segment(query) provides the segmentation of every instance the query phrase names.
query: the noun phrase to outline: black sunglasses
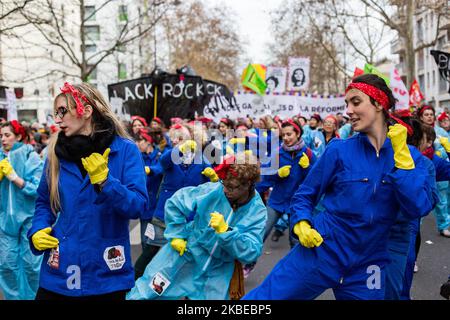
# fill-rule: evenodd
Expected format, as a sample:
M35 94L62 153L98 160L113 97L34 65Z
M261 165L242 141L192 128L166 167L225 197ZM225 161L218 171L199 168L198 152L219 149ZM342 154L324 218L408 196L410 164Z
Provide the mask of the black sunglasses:
M55 119L57 117L59 117L61 120L69 110L65 107L61 106L62 107L58 107L56 111L55 110L54 115Z

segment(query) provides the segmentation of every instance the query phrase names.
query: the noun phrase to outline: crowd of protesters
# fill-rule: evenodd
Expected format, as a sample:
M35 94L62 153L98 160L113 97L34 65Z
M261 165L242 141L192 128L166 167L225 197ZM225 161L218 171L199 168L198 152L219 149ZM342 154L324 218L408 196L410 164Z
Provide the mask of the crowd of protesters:
M1 120L2 151L0 165L0 241L5 249L0 256L0 287L6 299L241 299L312 299L331 287L337 299L409 299L420 243L420 223L424 216L433 211L439 235L450 238L449 191L450 115L445 111L437 115L433 107L426 105L410 110L393 111L396 100L382 79L374 75L364 75L353 79L346 92L347 114L278 117L244 118L215 120L202 116L192 119L171 118L169 124L156 117L146 119L139 115L132 115L130 121L120 121L99 92L88 84L73 85L66 83L54 101L54 125ZM244 279L253 269L272 230L272 242L287 234L292 249L260 285L245 296ZM132 266L128 225L130 219L140 219L142 254ZM367 287L367 267L377 266L382 278L380 290Z

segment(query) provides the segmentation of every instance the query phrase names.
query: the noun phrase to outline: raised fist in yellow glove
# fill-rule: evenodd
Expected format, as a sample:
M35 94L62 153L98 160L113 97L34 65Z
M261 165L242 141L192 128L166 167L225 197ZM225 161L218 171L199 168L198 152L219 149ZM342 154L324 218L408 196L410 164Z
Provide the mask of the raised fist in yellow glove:
M406 170L411 170L415 168L415 165L406 142L407 140L407 128L400 124L396 124L393 126L389 126L389 130L386 136L391 139L391 143L393 148L394 154L395 167Z
M149 166L145 166L145 171L146 175L149 175L151 171L150 167Z
M238 144L245 144L245 138L232 138L229 140L229 144L233 144L231 145Z
M47 228L42 229L33 234L31 238L33 244L36 249L40 251L57 247L59 243L58 239L50 235L52 229L51 227L47 227Z
M300 242L304 247L311 248L320 246L322 244L323 240L322 236L314 229L313 229L307 221L303 220L302 220L295 225L293 229L294 233L298 236Z
M211 182L216 182L220 179L219 178L216 172L212 168L208 167L209 168L205 168L201 173L202 174L209 178Z
M210 214L211 218L209 224L212 228L214 228L217 233L223 233L227 231L228 230L228 226L224 219L224 216L221 214L217 212L214 212Z
M450 153L450 143L447 137L441 137L439 140L440 144L443 146L447 153Z
M184 253L186 249L187 243L187 241L183 239L175 238L173 240L172 238L171 244L172 248L178 252L180 252L179 253L181 257Z
M109 171L108 166L108 157L110 152L110 148L107 148L102 156L98 153L93 153L89 156L85 158L82 158L82 162L83 166L89 175L91 184L98 184L104 182L106 179Z
M183 154L189 152L195 152L195 151L197 147L197 143L193 140L186 140L186 141L182 143L179 147L179 149Z
M278 174L280 178L285 178L289 176L290 175L290 171L291 165L288 165L284 166L278 169Z
M11 165L8 159L9 158L5 158L1 161L0 162L0 166L2 178L4 177L2 176L6 176L8 180L12 181L16 179L18 177L15 171Z
M310 163L309 158L305 153L304 151L303 154L298 163L303 169L305 169L309 167Z

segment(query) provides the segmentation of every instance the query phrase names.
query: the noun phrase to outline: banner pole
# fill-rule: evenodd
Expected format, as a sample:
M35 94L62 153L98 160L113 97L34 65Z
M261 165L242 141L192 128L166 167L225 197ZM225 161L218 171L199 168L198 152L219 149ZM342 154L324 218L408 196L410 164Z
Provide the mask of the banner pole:
M157 117L157 95L158 93L157 86L155 86L154 101L154 117Z

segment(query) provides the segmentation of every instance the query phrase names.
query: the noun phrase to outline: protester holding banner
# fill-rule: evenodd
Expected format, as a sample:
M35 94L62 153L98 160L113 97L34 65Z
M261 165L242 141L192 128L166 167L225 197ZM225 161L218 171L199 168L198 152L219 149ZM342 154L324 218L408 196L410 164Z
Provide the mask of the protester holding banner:
M244 287L241 268L241 263L248 263L255 260L261 255L263 247L262 238L266 221L266 209L259 195L255 190L255 185L259 178L260 170L255 157L241 152L235 156L229 156L215 170L222 183L208 183L193 187L184 188L178 191L166 203L166 218L167 228L164 234L170 242L162 248L145 270L144 276L137 280L135 286L126 297L131 300L164 299L238 299L244 294Z
M41 258L34 256L31 252L26 234L30 228L37 194L37 189L43 168L43 164L38 154L34 151L32 146L26 143L26 133L24 127L15 120L1 124L0 136L2 144L0 155L0 240L1 247L0 256L0 287L6 300L13 300L34 299L39 283L39 271Z
M166 228L165 219L165 213L164 209L167 201L177 191L182 188L192 186L197 186L203 183L215 180L216 176L210 165L203 156L201 150L201 143L193 140L193 133L187 126L180 124L176 124L170 128L169 135L173 148L168 148L162 154L159 161L163 171L163 177L157 198L156 207L151 222L148 224L145 239L146 244L150 246L147 256L149 262L154 256L167 242L164 232ZM188 219L192 220L193 216Z
M437 183L440 195L438 203L433 211L436 219L437 227L439 234L442 236L450 238L450 231L447 229L450 227L449 202L449 181L442 181ZM428 105L425 105L417 110L417 115L422 122L430 126L434 127L436 135L436 139L434 143L434 148L438 155L445 159L448 159L447 153L439 141L441 137L450 138L449 134L443 129L435 124L435 112L434 108Z
M38 195L32 226L28 233L31 249L35 255L44 255L41 268L39 288L36 296L37 300L94 299L104 299L123 300L127 291L134 285L134 273L132 264L129 235L129 220L139 218L146 210L148 203L143 161L139 150L99 91L91 85L86 83L71 85L66 82L54 101L55 121L61 130L48 146L48 159L37 191Z
M436 189L435 182L430 179L425 158L414 148L406 146L407 128L401 124L389 125L391 121L388 111L396 104L390 89L382 78L372 74L365 74L353 79L346 91L347 112L358 135L346 140L333 139L293 197L291 205L291 230L299 239L301 244L293 248L286 257L279 262L261 285L248 294L244 299L314 299L327 289L332 287L336 299L384 299L385 289L385 267L389 260L387 246L389 231L400 209L409 220L417 219L431 210L435 204L432 192ZM323 195L323 211L313 217L313 210Z

